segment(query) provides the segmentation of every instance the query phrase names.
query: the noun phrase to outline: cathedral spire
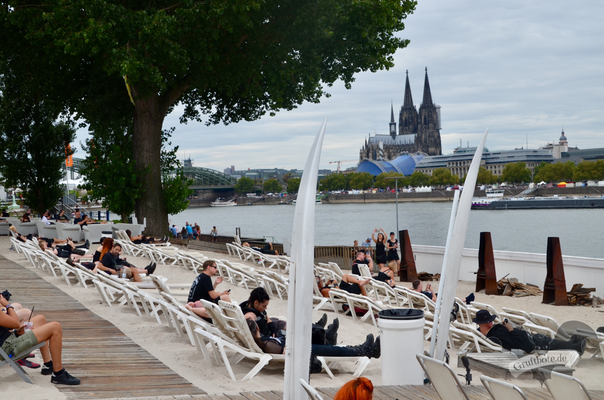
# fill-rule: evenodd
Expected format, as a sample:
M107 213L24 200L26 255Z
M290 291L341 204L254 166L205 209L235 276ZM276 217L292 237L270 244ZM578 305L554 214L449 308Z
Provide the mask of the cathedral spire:
M395 122L393 108L393 103L391 100L391 121L389 122L393 123Z
M433 105L428 77L427 70L427 66L425 69L425 80L424 87L423 100L422 105L426 105L431 106Z
M408 75L408 69L406 73L405 95L404 96L404 103L403 107L407 108L408 107L413 107L413 102L411 92Z

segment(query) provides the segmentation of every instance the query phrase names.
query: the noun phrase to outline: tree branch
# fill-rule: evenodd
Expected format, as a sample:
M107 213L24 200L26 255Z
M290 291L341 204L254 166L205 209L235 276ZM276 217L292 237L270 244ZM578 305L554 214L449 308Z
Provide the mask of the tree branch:
M161 12L169 11L170 10L179 7L182 3L180 2L178 2L166 8L158 10Z
M189 84L188 79L183 79L182 83L171 89L166 92L161 98L163 108L166 110L177 101L179 97L181 97L184 92L189 88Z

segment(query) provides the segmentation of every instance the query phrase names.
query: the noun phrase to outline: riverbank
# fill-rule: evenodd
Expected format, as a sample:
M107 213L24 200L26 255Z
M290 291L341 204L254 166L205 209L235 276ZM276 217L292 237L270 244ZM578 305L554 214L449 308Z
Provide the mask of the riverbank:
M349 194L329 194L322 198L322 203L329 204L379 203L396 203L396 193L388 192L377 192L375 193ZM559 188L539 188L532 192L531 196L541 197L556 196L580 196L584 195L591 196L597 196L604 195L604 188L600 187L587 187ZM408 193L400 192L398 198L398 202L445 202L452 201L454 196L455 191L437 190L430 192L416 192ZM290 195L285 197L273 196L247 197L243 196L237 197L236 201L238 206L268 205L293 205L292 201L296 199L297 195ZM206 198L190 199L189 208L210 207L210 203L215 199ZM525 188L504 188L506 197L516 196L522 192ZM475 190L474 197L486 197L486 190Z

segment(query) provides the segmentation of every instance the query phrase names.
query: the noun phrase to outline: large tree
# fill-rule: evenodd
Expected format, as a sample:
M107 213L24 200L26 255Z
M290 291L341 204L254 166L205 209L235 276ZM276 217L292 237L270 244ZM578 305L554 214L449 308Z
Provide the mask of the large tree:
M501 179L503 182L512 183L516 183L531 182L531 171L526 166L526 162L516 162L514 163L509 163L505 165L502 172Z
M27 204L40 213L55 206L65 191L60 182L64 175L63 169L67 153L72 154L72 150L66 150L66 145L74 139L75 130L68 123L55 121L59 113L39 98L37 91L30 91L16 80L0 81L0 173L5 187L19 188L23 190Z
M344 0L286 0L275 2L258 0L204 1L186 0L175 2L162 0L151 2L104 0L99 1L79 0L10 0L3 3L3 13L0 19L0 35L3 39L0 59L10 60L0 66L22 71L21 78L30 85L44 88L49 100L62 105L65 114L92 124L107 118L116 119L128 116L133 120L132 144L136 170L140 173L141 196L135 207L138 219L146 218L151 233L162 234L168 230L167 207L161 192L161 135L164 117L178 105L184 106L181 121L197 120L209 123L248 121L285 109L289 110L306 101L318 102L325 93L325 87L340 79L349 88L357 71L375 71L393 66L393 53L409 42L394 35L404 28L403 20L414 10L416 2L411 0L358 1ZM125 80L132 95L132 105L126 91Z

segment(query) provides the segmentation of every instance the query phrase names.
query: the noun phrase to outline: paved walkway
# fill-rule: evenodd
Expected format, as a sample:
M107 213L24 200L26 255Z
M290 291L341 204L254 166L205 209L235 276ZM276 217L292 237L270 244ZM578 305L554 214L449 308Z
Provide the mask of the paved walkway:
M92 312L61 290L47 282L32 271L0 256L0 280L3 288L9 289L12 295L11 300L18 302L29 308L35 305L35 314L44 314L49 321L59 321L63 328L63 361L66 368L83 382L78 386L56 385L69 399L76 399L171 396L178 395L197 395L206 393L174 372L144 349L140 347L115 326ZM28 373L40 373L36 370Z

